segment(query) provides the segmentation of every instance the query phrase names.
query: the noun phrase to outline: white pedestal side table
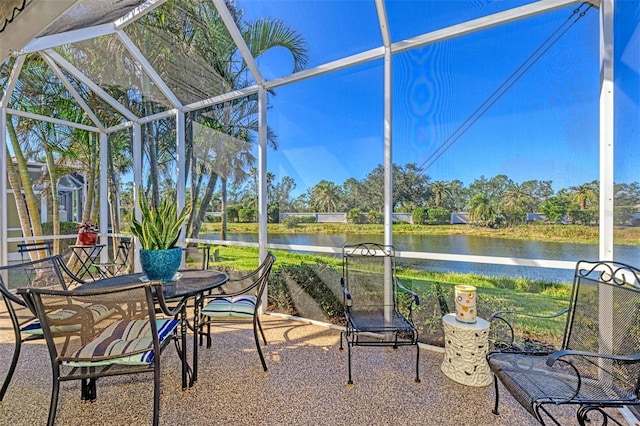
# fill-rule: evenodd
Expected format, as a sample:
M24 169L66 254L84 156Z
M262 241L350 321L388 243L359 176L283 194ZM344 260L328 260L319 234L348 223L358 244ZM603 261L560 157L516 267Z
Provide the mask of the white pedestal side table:
M476 323L470 324L460 322L455 319L455 314L448 314L443 317L443 323L445 342L445 354L441 369L447 377L461 384L479 387L489 385L492 381L490 370L486 358L488 347L488 334L490 325L488 321L478 317Z

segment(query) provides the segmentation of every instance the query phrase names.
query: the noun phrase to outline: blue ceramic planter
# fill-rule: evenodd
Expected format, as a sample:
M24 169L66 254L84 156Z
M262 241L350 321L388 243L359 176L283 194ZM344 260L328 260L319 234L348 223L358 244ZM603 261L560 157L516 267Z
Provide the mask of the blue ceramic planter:
M171 281L180 266L182 257L182 247L175 247L175 248L163 250L150 250L140 249L140 261L143 270L149 280L157 280L165 282Z

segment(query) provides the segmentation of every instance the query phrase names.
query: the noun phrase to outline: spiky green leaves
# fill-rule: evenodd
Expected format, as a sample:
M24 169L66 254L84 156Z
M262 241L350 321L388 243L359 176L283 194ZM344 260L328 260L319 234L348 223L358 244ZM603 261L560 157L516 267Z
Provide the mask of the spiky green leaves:
M153 207L141 192L138 198L138 204L140 208L142 220L138 221L132 214L132 222L131 233L138 238L143 249L152 250L169 249L174 247L178 240L182 226L190 211L189 207L186 205L178 215L176 201L169 197L162 198L158 207Z

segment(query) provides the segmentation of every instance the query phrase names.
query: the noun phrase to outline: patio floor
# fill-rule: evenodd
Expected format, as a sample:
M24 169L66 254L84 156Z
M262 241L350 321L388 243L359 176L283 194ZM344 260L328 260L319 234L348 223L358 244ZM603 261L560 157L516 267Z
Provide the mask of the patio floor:
M178 355L171 347L164 353L161 389L161 425L272 425L279 424L302 425L346 424L361 425L533 425L538 423L505 392L501 392L501 416L491 414L494 396L493 385L482 388L466 387L450 380L440 371L443 353L422 349L420 363L422 384L413 383L415 350L407 347L398 348L356 347L353 351L353 386L347 386L347 354L338 350L340 334L337 330L271 315L265 315L261 318L270 344L265 353L269 370L263 373L254 345L250 325L235 324L216 328L211 349L202 348L199 358L199 379L195 387L186 391L181 391ZM151 374L99 379L98 398L94 403L80 401L78 382L62 383L57 418L58 425L84 425L98 423L105 425L150 424L152 413L152 387ZM34 425L46 423L50 393L50 364L45 346L39 342L24 345L16 373L4 401L0 402L0 425ZM13 349L13 334L6 312L0 310L0 378L4 378Z

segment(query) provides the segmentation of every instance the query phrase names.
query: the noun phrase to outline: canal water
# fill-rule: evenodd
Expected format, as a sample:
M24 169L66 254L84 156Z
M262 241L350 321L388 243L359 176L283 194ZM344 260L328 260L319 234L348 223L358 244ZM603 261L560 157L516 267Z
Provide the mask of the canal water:
M394 235L393 240L396 250L409 251L530 259L555 260L575 262L579 260L596 260L598 256L598 246L591 244L564 243L522 240L513 240L487 237L456 235ZM492 276L517 276L533 279L540 279L552 281L571 281L572 271L549 268L528 267L482 264L466 262L436 261L416 260L410 262L421 269L445 272L475 273ZM361 242L370 242L383 243L383 234L279 234L269 233L268 243L282 244L339 247L345 244L355 244ZM640 266L640 246L615 245L614 250L614 260L635 266ZM237 241L257 242L257 234L228 234L228 240ZM201 235L202 238L219 239L219 234Z

